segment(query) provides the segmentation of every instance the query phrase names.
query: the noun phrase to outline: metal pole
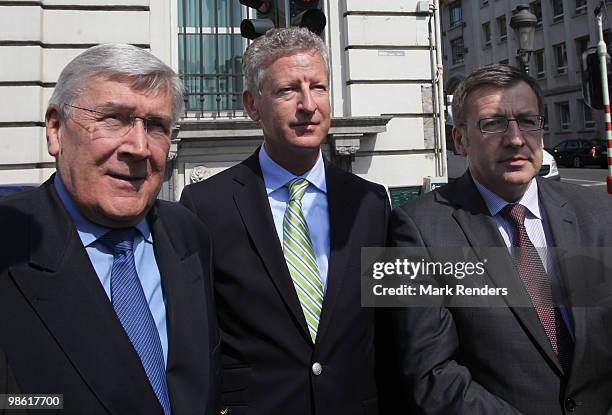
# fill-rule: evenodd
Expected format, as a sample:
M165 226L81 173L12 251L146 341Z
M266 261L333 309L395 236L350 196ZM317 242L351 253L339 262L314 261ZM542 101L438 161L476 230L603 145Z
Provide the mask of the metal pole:
M607 192L612 195L612 122L610 104L610 99L608 86L607 69L607 50L606 45L603 39L603 30L601 8L596 15L596 19L598 30L599 40L597 44L597 50L600 61L603 99L604 113L605 128L607 143L608 168L607 183Z
M284 0L284 5L285 9L284 11L285 23L285 27L287 28L291 26L291 20L290 11L291 13L290 6L290 1L288 0Z
M440 171L436 173L440 176L447 176L447 153L446 148L444 102L444 87L442 57L442 52L441 47L442 43L439 6L439 0L433 0L434 16L434 28L436 56L436 73L437 95L438 125L441 155L439 159L441 162L439 165Z

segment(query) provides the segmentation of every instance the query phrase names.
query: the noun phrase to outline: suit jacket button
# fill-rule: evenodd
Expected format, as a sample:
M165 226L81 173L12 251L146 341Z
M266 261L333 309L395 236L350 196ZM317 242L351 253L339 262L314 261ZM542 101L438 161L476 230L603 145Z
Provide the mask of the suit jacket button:
M576 407L576 403L574 399L572 398L567 398L565 401L565 409L569 412L574 412L574 411Z
M312 373L316 376L322 375L321 374L323 369L321 364L317 362L315 362L312 366Z

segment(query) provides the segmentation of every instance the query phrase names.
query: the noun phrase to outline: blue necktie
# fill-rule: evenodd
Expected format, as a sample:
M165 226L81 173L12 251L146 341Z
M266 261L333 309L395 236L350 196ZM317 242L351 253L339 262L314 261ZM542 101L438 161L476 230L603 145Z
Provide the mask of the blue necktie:
M142 286L139 281L134 259L133 248L133 240L136 230L135 228L113 229L98 240L113 253L113 261L111 275L111 298L113 307L122 325L141 360L144 369L151 385L166 415L171 413L161 341L153 317L146 300Z

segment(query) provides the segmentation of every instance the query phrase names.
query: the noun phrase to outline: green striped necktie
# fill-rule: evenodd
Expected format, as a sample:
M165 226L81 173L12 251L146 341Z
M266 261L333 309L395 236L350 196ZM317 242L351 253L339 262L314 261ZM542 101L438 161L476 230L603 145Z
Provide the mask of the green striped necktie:
M289 201L285 212L283 224L283 251L289 271L293 281L308 327L313 343L316 338L323 301L323 291L318 268L307 224L303 214L301 200L309 185L308 181L302 178L294 178L285 185L289 190Z

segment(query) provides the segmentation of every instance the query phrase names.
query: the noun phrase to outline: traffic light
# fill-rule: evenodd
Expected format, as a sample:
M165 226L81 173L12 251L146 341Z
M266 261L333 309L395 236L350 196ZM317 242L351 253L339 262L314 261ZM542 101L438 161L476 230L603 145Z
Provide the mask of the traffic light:
M319 5L320 0L289 0L290 11L286 14L285 5L285 0L239 0L241 4L254 9L257 11L257 19L243 19L240 26L242 36L252 40L264 34L267 30L277 27L285 26L288 17L291 26L296 26L305 27L318 35L321 35L326 25L326 18Z
M272 0L239 0L241 4L257 10L257 19L243 19L240 26L241 35L246 38L252 40L262 35L267 31L275 27L277 22L277 13Z
M601 75L601 66L597 50L597 48L588 48L582 55L581 65L583 97L586 104L593 109L602 110L603 108L603 91ZM609 86L612 85L612 78L610 75L610 55L607 55L608 81Z
M298 26L307 28L318 35L321 35L326 24L326 18L319 6L320 0L291 0L290 12L291 22L291 26Z

